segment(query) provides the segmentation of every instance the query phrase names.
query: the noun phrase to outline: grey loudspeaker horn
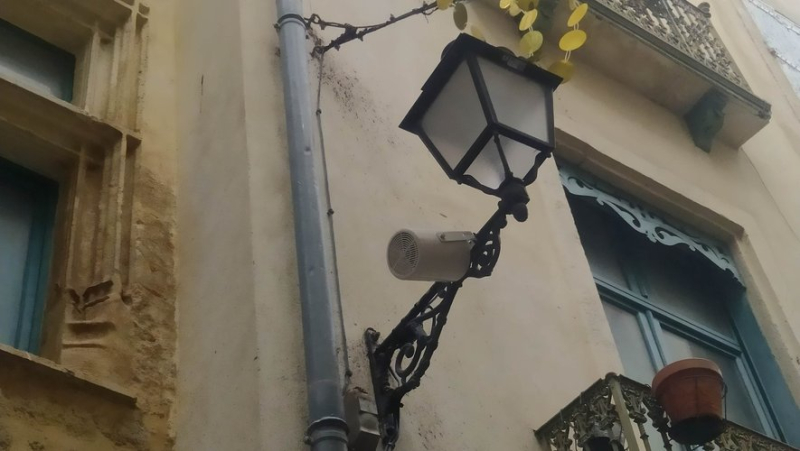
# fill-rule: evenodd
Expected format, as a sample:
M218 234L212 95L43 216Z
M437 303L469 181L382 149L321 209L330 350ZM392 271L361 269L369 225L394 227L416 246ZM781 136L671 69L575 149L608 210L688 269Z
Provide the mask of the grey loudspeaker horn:
M470 253L475 241L475 235L471 232L448 231L444 232L415 231L404 229L396 233L390 240L387 251L387 262L390 270L395 277L404 280L435 281L458 281L466 274L470 264Z

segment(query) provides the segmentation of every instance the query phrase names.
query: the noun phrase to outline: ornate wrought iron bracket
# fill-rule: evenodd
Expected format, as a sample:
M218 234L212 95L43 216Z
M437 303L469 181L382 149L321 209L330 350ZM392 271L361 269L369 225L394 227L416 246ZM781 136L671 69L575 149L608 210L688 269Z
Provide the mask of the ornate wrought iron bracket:
M383 341L379 342L380 333L370 327L364 334L381 430L382 443L387 450L393 449L399 436L400 424L400 412L403 397L420 385L420 381L430 365L430 361L438 346L440 336L454 299L464 280L468 278L482 278L491 275L500 254L500 232L507 224L507 216L511 215L519 222L525 221L528 215L527 206L529 199L522 181L510 180L503 191L497 210L476 235L475 244L472 249L469 269L462 279L452 282L435 282Z

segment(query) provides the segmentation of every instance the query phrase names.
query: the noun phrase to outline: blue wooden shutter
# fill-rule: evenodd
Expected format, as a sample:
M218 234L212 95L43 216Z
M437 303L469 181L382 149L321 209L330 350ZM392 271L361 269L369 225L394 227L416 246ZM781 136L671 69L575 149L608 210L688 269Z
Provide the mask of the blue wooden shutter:
M0 159L0 342L30 352L38 352L44 306L46 300L57 192L57 185L53 182Z

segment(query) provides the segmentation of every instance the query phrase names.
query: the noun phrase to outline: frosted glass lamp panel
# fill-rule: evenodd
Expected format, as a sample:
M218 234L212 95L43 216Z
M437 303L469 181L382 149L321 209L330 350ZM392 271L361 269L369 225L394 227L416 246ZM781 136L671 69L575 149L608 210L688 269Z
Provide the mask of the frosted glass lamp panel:
M500 143L510 169L513 176L520 179L524 178L534 165L536 158L540 151L524 144L504 136L500 136Z
M702 358L714 361L719 366L728 389L725 401L727 418L733 421L763 433L764 430L756 412L753 402L734 358L701 345L664 329L663 334L669 363L686 358Z
M465 175L469 175L473 177L482 185L490 189L498 189L506 177L504 167L500 158L494 139L490 139L472 163L465 172Z
M466 62L462 62L425 113L421 121L422 128L446 161L451 169L455 168L487 125L487 121L485 116L471 75Z
M546 87L524 76L511 71L485 59L478 58L479 63L498 122L526 134L548 143L553 141L550 135L550 122L552 118L548 112Z

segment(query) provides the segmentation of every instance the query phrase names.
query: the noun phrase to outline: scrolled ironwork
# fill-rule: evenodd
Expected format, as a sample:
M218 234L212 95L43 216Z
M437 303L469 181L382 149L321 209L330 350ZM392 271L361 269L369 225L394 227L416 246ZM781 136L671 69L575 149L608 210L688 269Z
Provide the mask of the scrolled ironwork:
M475 241L471 250L469 268L462 279L451 282L435 282L429 289L386 337L380 342L380 334L372 328L367 329L364 336L370 367L383 444L386 449L393 449L400 432L400 412L403 397L411 391L419 387L421 379L429 368L432 356L438 347L440 335L455 297L466 278L482 278L491 275L498 260L500 252L500 232L507 224L507 216L512 216L519 221L527 219L526 203L530 200L521 181L511 180L503 190L497 210L475 235Z
M611 374L604 379L598 381L574 400L536 431L536 435L547 450L564 451L570 450L573 443L585 449L586 439L593 430L610 431L616 422L622 421L616 413L621 406L629 421L638 426L638 431L632 427L627 429L623 426L624 441L628 443L639 443L643 446L636 449L663 449L668 451L674 449L682 449L680 445L675 446L669 434L670 423L663 409L651 393L650 387L622 376ZM725 421L723 433L713 441L696 449L726 451L791 451L796 449L791 446L729 421ZM653 438L643 433L644 427L648 424L661 434L664 448L650 444ZM621 389L623 406L616 405L610 394L610 388L613 383L619 383ZM639 433L640 437L630 436L635 431Z
M566 191L575 196L593 200L599 205L608 209L613 212L626 222L633 230L647 237L651 242L669 246L681 246L700 255L744 286L742 279L735 265L733 257L728 253L723 245L694 231L690 231L670 223L669 219L631 200L617 194L614 189L588 175L579 172L569 167L565 166L560 168L560 175L562 183Z
M668 418L662 407L653 396L645 396L643 400L647 410L647 414L653 427L658 431L661 437L665 451L672 451L672 445L671 440L668 434L669 433L670 423Z
M551 450L560 451L568 451L573 443L578 447L588 450L588 446L590 439L600 434L607 437L613 435L612 431L620 421L619 416L613 404L613 399L610 386L606 380L600 380L591 386L552 419L536 431L536 435L549 446Z
M637 389L628 384L621 384L621 389L626 409L631 419L637 426L639 433L639 437L643 443L649 444L649 435L645 427L648 419L647 412L644 399L650 396L647 393Z

